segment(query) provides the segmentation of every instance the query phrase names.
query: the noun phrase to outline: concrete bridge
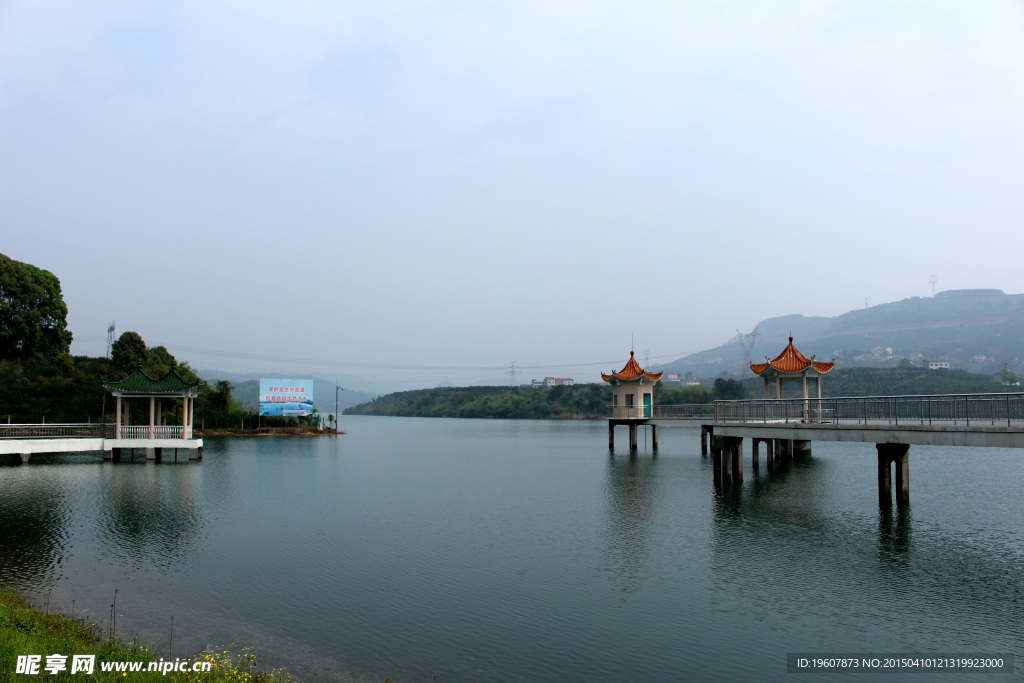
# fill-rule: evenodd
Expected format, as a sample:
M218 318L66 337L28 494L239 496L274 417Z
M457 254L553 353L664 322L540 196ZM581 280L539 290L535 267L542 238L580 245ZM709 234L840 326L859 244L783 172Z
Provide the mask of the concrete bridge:
M170 426L164 425L132 426L98 423L43 423L39 424L12 424L0 425L0 455L9 455L13 465L28 462L32 454L91 451L102 451L106 460L119 463L125 451L134 454L135 449L142 449L147 459L161 462L164 450L186 449L190 460L202 460L203 440L192 438L190 428L180 425Z
M752 468L759 469L759 447L764 444L768 468L810 454L812 441L850 441L876 444L880 503L892 503L892 469L895 464L896 502L909 501L909 446L918 445L1024 448L1024 393L870 397L770 399L735 401L717 401L713 404L613 407L609 410L609 448L614 446L614 427L621 424L630 426L630 448L636 449L636 430L643 425L651 426L653 448L657 450L657 428L659 424L688 424L701 426L701 453L707 455L710 436L716 483L726 486L742 482L743 438L751 438Z

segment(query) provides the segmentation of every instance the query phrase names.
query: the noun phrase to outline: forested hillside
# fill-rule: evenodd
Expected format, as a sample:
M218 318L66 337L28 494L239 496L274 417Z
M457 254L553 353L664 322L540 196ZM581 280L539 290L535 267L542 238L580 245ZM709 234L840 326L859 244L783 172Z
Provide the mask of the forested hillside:
M755 362L774 357L785 347L789 335L793 335L795 345L805 354L823 360L835 359L839 368L861 367L894 368L905 358L919 365L924 360L948 360L952 368L982 374L998 373L1004 368L1024 375L1024 294L1009 295L994 289L940 291L935 297L916 297L855 310L833 317L813 317L796 314L762 320L748 337L729 340L720 346L667 363L659 368L705 377L725 374L745 378L747 367L744 357L746 343L750 359Z

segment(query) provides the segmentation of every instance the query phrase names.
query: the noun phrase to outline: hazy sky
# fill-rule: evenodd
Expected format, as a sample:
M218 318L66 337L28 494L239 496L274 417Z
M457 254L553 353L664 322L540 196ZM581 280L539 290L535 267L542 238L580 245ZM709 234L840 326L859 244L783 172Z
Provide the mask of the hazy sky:
M564 372L586 381L625 362L633 334L638 355L661 361L721 343L765 318L783 314L834 315L865 305L929 294L932 274L942 289L989 287L1024 293L1024 3L979 1L779 2L278 2L242 1L106 2L0 1L0 253L50 270L61 279L77 353L102 355L110 320L197 366L282 373L302 367L331 374L410 385L508 382L499 367L602 362L596 366L525 369L518 380ZM359 364L455 368L435 371L362 368ZM288 357L332 362L294 365Z

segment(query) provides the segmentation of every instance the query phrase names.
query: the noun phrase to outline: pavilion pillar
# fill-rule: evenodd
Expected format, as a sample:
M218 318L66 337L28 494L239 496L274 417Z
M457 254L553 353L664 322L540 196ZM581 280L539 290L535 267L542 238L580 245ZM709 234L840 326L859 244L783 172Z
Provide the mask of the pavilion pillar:
M764 396L765 400L770 399L769 382L767 375L763 376L764 384Z
M154 439L154 428L155 406L155 398L151 396L149 404L149 433L148 437L150 440Z
M821 374L816 375L816 389L817 397L816 422L820 423L824 421L821 401L822 397L821 383L822 379Z
M189 415L188 434L188 438L193 438L194 418L194 398L190 396L189 399Z
M162 402L160 398L156 398L156 422L157 426L161 426L163 421L162 420Z
M121 439L121 397L119 394L116 398L115 423L115 439Z
M777 398L781 400L783 398L782 383L782 376L777 374L776 378Z
M130 419L129 402L127 397L124 397L123 406L124 409L123 424L126 427L130 427Z
M186 394L182 399L183 402L182 407L182 439L187 439L187 427L188 405L189 398Z
M810 406L808 398L809 398L807 373L805 369L802 375L804 406L802 421L807 422L810 420Z

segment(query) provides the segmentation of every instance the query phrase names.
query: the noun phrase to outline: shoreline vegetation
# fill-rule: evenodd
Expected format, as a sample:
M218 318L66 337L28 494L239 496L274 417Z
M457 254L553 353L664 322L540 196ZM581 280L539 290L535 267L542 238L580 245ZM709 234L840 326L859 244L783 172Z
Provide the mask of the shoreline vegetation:
M136 638L126 643L100 622L65 614L48 604L43 608L35 606L18 592L6 587L0 588L0 680L15 680L18 657L22 655L41 655L37 675L53 681L85 680L80 672L71 675L72 655L95 655L94 669L88 680L102 681L151 680L156 676L163 680L179 683L233 681L246 681L252 683L289 683L293 679L284 670L265 670L250 649L244 648L237 652L211 648L194 656L173 658L170 650L165 658L159 650L140 644ZM66 656L63 670L53 674L46 670L47 657L55 654ZM102 663L127 663L141 663L139 671L126 671L124 667L109 671L102 671ZM209 665L209 671L160 670L173 664L179 669L191 669L192 664ZM169 643L173 647L173 617L169 617ZM147 670L151 662L158 666L156 671Z
M342 430L337 430L333 428L317 429L309 427L259 427L255 428L226 428L194 429L195 436L199 438L212 437L277 436L333 436L347 434Z
M611 394L607 384L589 383L542 388L499 386L442 387L390 393L345 409L342 415L358 415L506 419L598 419L606 417ZM838 397L996 393L1023 391L1020 386L999 381L999 375L985 375L957 370L929 370L921 367L869 368L854 367L835 370L824 377L822 385L823 398ZM758 376L740 379L716 378L713 383L679 387L659 383L654 390L654 405L709 404L717 400L733 400L763 397L763 383ZM798 383L785 387L787 398L802 397Z

